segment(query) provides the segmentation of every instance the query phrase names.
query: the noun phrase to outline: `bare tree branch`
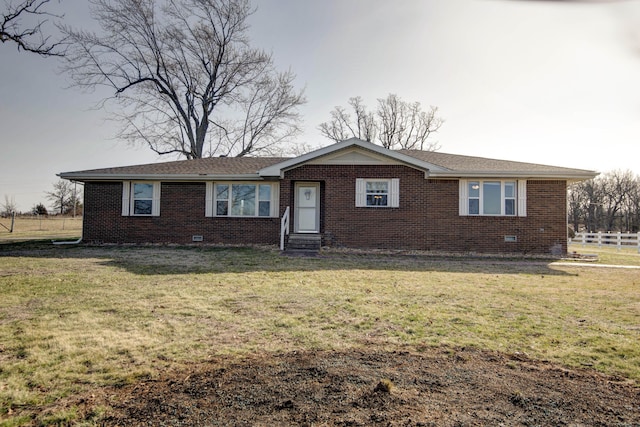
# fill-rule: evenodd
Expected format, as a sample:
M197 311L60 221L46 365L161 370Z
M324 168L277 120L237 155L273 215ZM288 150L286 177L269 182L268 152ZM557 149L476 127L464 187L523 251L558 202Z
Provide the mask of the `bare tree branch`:
M290 72L279 76L274 69L271 56L249 46L247 19L253 12L248 0L92 0L94 18L102 25L102 34L97 34L66 28L65 32L73 42L66 67L76 85L88 89L104 86L113 91L112 99L121 107L116 117L123 124L119 136L133 143L146 145L158 154L177 154L190 159L222 154L244 156L270 145L282 142L298 128L297 107L305 102L302 92L296 93L293 88L294 75Z
M394 94L390 94L386 98L378 99L378 106L375 112L368 112L360 97L350 98L348 103L355 117L353 119L346 109L338 106L330 112L331 119L327 122L320 124L319 129L322 135L336 142L355 137L366 141L378 143L386 148L397 149L416 149L432 151L439 149L439 143L427 141L430 135L441 127L443 120L436 117L437 107L431 107L429 111L423 111L420 104L416 102L410 104L404 101Z
M65 39L52 43L50 35L45 35L42 28L48 23L50 18L59 19L63 17L45 10L46 5L51 0L26 0L14 5L10 3L5 6L7 10L3 12L0 21L0 42L4 43L8 42L12 42L16 44L19 50L36 53L42 56L64 56Z

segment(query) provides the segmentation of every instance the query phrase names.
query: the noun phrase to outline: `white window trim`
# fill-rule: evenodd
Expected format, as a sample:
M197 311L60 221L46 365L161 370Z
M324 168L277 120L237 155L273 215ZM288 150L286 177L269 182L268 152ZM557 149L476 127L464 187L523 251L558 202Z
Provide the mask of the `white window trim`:
M489 216L520 217L526 217L527 215L526 188L527 180L499 179L461 179L459 182L459 216ZM479 182L481 190L483 189L482 183L487 181L500 182L501 184L501 214L469 214L469 201L468 182ZM513 182L516 182L516 193L515 203L516 211L515 215L504 215L505 207L505 202L504 190L505 182ZM480 192L480 207L482 207L482 191Z
M157 181L123 181L122 194L122 216L137 216L141 217L160 216L160 206L161 186L161 182ZM153 185L152 207L152 214L134 214L134 201L132 189L134 184L140 184L140 183Z
M279 183L275 182L259 181L206 181L205 217L236 218L269 218L278 217L279 211L279 197L280 199ZM231 186L236 185L271 185L270 216L261 216L257 215L259 207L259 191L256 191L256 215L251 216L245 215L216 215L216 211L215 207L217 202L215 195L215 190L216 184L230 185L229 190L231 193ZM231 206L228 206L229 212L231 212Z
M388 179L380 178L356 178L356 196L355 203L356 207L379 208L395 208L399 207L399 179L397 178ZM384 181L389 183L388 203L387 206L369 206L366 202L366 183L375 181L378 182Z

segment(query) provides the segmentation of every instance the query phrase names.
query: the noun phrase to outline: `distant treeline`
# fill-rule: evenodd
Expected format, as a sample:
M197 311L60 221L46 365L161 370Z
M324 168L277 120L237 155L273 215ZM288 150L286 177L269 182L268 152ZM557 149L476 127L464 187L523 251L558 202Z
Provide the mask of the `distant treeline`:
M638 232L640 228L640 176L634 174L630 171L621 171L617 170L602 174L593 179L569 186L568 199L568 222L575 232L619 231L624 232Z

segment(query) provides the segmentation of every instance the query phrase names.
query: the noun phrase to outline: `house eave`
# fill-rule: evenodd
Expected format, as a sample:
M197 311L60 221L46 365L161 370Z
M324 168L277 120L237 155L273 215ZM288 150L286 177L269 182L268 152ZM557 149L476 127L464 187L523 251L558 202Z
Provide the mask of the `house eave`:
M219 180L232 181L262 181L266 179L256 174L104 174L78 173L71 172L57 174L60 178L69 180L82 182L93 181L120 181L129 180L134 181L138 180L143 181L173 181L190 182Z
M458 171L449 171L445 172L430 172L429 178L437 179L440 178L446 179L457 178L467 179L471 178L518 179L533 179L556 180L566 180L572 182L577 182L595 178L598 174L597 172L589 171L564 172L560 173L554 172L510 171L466 171L462 172Z

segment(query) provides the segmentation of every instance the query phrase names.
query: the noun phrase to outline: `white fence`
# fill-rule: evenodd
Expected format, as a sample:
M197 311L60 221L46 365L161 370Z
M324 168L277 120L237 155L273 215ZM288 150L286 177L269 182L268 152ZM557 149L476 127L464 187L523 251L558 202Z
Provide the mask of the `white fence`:
M580 244L583 246L590 245L596 245L601 248L603 245L610 246L616 246L619 251L623 247L638 247L638 253L640 253L640 233L623 233L619 232L615 233L605 233L599 232L597 233L577 233L573 239L569 239L569 243Z

